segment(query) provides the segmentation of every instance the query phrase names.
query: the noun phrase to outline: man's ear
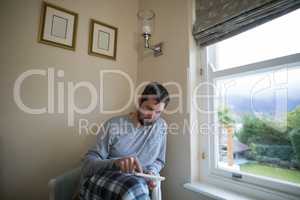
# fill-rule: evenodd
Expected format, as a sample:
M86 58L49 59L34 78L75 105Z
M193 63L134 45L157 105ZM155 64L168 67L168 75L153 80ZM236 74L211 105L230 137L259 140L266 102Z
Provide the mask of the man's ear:
M140 108L142 100L141 97L138 97L138 98L135 104L135 107L138 111Z
M140 107L142 102L142 98L140 96L138 99L138 106Z

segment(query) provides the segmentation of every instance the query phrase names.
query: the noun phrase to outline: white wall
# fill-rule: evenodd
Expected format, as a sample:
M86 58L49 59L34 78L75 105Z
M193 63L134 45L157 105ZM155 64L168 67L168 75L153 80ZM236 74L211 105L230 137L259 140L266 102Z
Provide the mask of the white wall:
M87 115L77 116L75 121L76 127L67 127L67 114L58 114L55 106L56 114L29 115L25 113L18 108L13 99L13 90L14 82L20 74L29 69L37 69L46 70L50 67L64 70L65 78L55 80L66 84L69 80L77 83L81 81L89 81L95 85L99 95L99 74L102 69L119 69L127 73L136 83L137 71L137 56L136 41L138 0L128 0L125 5L123 0L51 0L50 2L78 13L79 19L76 52L37 43L38 29L42 0L7 0L1 1L0 12L0 25L1 29L0 48L0 64L1 76L0 80L1 96L0 109L1 107L0 124L1 129L0 138L0 200L24 199L37 200L47 199L48 191L47 184L48 180L79 164L80 158L95 137L78 136L78 118L85 118L93 122L100 122L110 116L104 115L97 110ZM117 55L117 62L88 55L88 44L89 22L90 18L105 22L119 28ZM26 104L38 108L47 104L47 83L45 77L34 76L24 82L22 89L22 98ZM109 108L115 108L120 107L128 101L128 84L124 79L111 77L105 80L105 105ZM84 89L77 92L76 105L84 107L88 105L90 99L88 93Z
M0 199L6 200L21 199L47 199L47 184L48 180L79 164L79 155L83 154L95 138L91 136L78 136L78 118L85 118L93 122L99 122L111 116L100 114L98 110L90 114L76 117L76 127L67 127L67 114L57 114L29 115L20 110L13 101L13 90L14 82L21 73L30 69L39 69L46 70L51 67L65 71L65 78L56 80L65 83L69 81L76 83L80 81L91 81L99 92L99 71L103 69L119 69L129 74L134 82L153 81L167 82L172 81L178 82L183 90L183 112L166 116L166 120L180 125L180 135L168 135L167 165L163 172L167 179L163 185L164 200L201 199L198 195L184 189L182 185L188 181L191 173L190 159L190 137L183 129L184 120L188 120L187 105L187 67L190 67L191 52L192 0L172 0L127 0L125 4L123 0L51 0L50 2L78 13L79 17L77 40L77 47L75 52L38 43L37 39L38 27L42 0L6 0L1 2L0 13L1 37L0 41L1 99L0 106L1 110L0 121L1 128L0 141ZM87 55L89 22L90 17L115 26L119 28L117 62ZM137 49L137 41L141 39L137 33L137 22L136 13L139 8L153 9L156 14L156 24L153 42L164 41L164 55L156 58L140 50L138 56ZM25 103L37 107L44 106L47 102L47 83L43 77L35 77L25 82L22 89L22 97ZM105 80L106 108L116 108L125 104L128 99L128 85L124 79L110 77L110 80ZM80 106L86 106L90 100L87 92L82 90L77 93L76 103ZM179 102L173 99L169 107L175 107Z
M183 91L182 97L183 101L183 113L178 113L170 115L165 115L165 118L169 124L174 123L178 124L180 128L178 135L172 134L168 134L167 153L167 164L162 173L167 178L163 185L163 195L165 200L200 199L200 196L183 188L183 184L189 181L191 172L190 158L191 154L190 149L190 136L188 132L184 130L184 120L189 120L188 108L187 103L189 103L187 88L188 84L187 72L189 67L195 71L195 63L191 62L195 57L194 43L191 35L193 14L192 10L193 4L193 0L166 0L162 1L158 0L140 0L140 9L152 9L156 13L155 32L153 35L153 43L164 41L164 56L154 57L141 49L139 56L138 79L139 84L145 81L158 81L162 83L173 81L178 82ZM171 99L170 107L175 108L178 104L177 99ZM176 93L176 89L171 91Z

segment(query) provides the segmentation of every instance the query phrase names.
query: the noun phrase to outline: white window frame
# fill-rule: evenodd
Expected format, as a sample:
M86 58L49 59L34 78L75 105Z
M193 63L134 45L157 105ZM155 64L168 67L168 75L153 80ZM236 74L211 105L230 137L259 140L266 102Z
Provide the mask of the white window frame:
M220 186L221 187L226 187L232 190L234 188L240 193L245 193L253 196L253 192L256 193L254 196L264 197L268 198L268 194L272 194L280 199L299 199L300 195L300 187L298 185L283 181L266 177L259 177L249 173L232 171L217 168L218 154L219 154L216 141L218 137L214 137L218 134L212 134L215 132L209 132L209 135L201 134L201 141L202 139L201 147L206 155L207 159L203 159L199 165L201 170L200 175L201 181ZM200 49L201 59L201 65L203 73L201 78L203 82L213 83L213 80L218 78L231 77L239 74L240 75L249 73L267 71L271 69L286 67L300 66L300 53L255 63L227 69L217 70L212 70L213 66L209 66L208 59L208 48L206 47ZM213 124L215 119L213 114L202 113L197 118L201 119L200 123ZM208 106L211 111L214 107L214 103L206 97L204 104ZM210 87L206 87L203 92L210 96L214 94L214 91ZM243 178L233 178L234 175L238 175L241 174Z

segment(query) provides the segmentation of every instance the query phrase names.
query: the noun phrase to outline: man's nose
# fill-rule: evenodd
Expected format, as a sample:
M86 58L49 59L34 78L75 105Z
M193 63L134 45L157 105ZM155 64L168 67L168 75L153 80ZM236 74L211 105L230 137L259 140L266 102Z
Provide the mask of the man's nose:
M146 115L147 118L153 118L155 114L155 112L153 111L148 111Z

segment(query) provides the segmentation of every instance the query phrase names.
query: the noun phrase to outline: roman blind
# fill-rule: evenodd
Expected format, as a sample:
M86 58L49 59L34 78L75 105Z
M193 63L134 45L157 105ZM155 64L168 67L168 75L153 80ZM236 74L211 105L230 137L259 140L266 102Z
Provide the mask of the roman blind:
M193 28L193 35L198 45L202 46L206 46L220 41L259 25L297 9L300 7L300 0L196 0L196 21Z

